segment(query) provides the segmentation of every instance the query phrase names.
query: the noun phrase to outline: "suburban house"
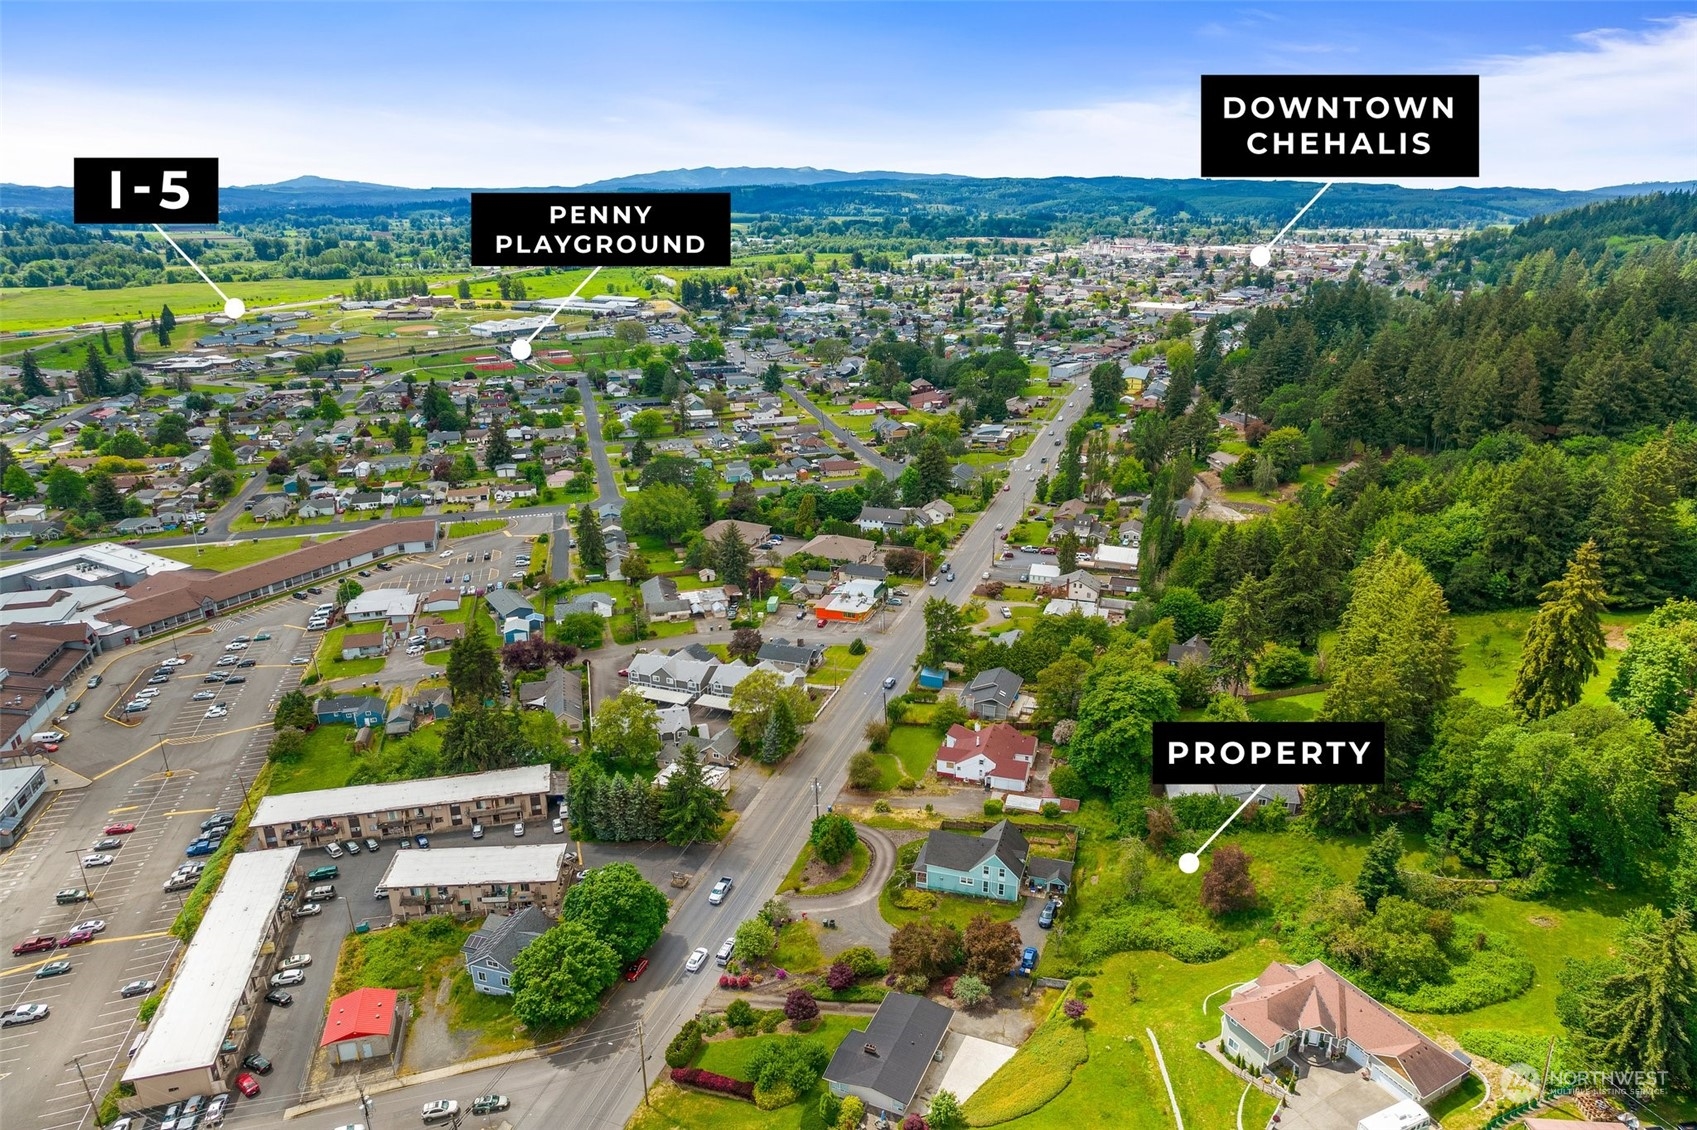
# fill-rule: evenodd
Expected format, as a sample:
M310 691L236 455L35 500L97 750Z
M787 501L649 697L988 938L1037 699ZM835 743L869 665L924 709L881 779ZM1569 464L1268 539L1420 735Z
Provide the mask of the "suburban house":
M369 657L382 657L386 651L386 634L381 631L371 633L346 633L342 639L341 657L343 661Z
M381 697L344 695L318 700L313 705L318 724L346 723L361 727L384 725L387 715L386 703Z
M940 830L930 832L915 862L915 886L919 889L992 898L1003 902L1017 902L1020 897L1020 885L1028 855L1028 844L1019 829L1004 818L978 837Z
M904 509L863 506L856 520L856 524L862 531L871 532L881 531L888 534L896 533L912 523L913 517L912 512Z
M1257 979L1235 990L1222 1009L1220 1038L1225 1052L1242 1057L1252 1071L1259 1071L1301 1048L1346 1059L1395 1096L1429 1104L1454 1089L1469 1074L1469 1064L1447 1051L1321 961L1315 960L1299 967L1273 962Z
M432 591L424 596L420 610L425 613L443 613L454 612L459 609L461 597L457 589L438 589Z
M563 725L572 730L582 730L584 716L582 678L578 670L554 666L549 668L541 680L524 683L514 687L514 697L524 709L548 711Z
M939 777L949 777L962 782L981 784L986 788L1018 793L1026 790L1037 745L1036 735L1022 733L1004 721L985 727L977 725L972 728L957 724L950 728L937 752L935 765Z
M1167 661L1175 666L1191 655L1205 664L1211 659L1211 650L1207 642L1199 635L1194 635L1181 644L1175 644L1168 646Z
M511 915L491 914L480 928L468 937L461 950L474 988L477 992L493 995L511 995L510 983L513 959L536 938L553 925L539 907L527 906Z
M668 577L651 577L641 583L639 589L648 618L650 622L669 621L677 622L689 619L691 614L691 604L687 601L680 599L675 581Z
M825 647L823 643L806 645L798 638L793 645L782 639L765 641L755 657L761 664L768 664L780 670L791 671L811 671L823 662Z
M406 624L416 612L418 596L404 589L392 588L380 588L361 593L348 601L343 610L344 617L349 623L372 622L387 622L393 624Z
M960 702L969 714L988 721L1008 719L1014 712L1023 683L1023 677L1003 667L994 667L979 673L960 694Z
M535 613L535 608L531 602L514 589L502 588L488 591L484 598L494 621L503 624L513 617L528 618Z
M951 1009L919 995L892 992L883 999L865 1030L852 1029L839 1045L823 1075L832 1093L840 1098L858 1096L866 1105L868 1112L892 1122L903 1118L947 1033L952 1015Z

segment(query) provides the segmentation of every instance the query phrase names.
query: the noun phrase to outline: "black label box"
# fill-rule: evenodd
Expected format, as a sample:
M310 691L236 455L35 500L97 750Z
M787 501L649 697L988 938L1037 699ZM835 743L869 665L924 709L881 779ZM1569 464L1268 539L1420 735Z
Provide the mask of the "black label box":
M75 158L73 176L73 221L79 224L217 224L219 217L218 158Z

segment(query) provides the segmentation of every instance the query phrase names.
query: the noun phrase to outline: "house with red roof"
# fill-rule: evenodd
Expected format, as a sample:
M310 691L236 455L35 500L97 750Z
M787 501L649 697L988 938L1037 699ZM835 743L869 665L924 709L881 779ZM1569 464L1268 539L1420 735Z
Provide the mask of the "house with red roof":
M1469 1073L1468 1063L1451 1054L1320 960L1297 966L1273 962L1257 979L1236 990L1222 1009L1221 1046L1224 1052L1244 1058L1251 1070L1259 1071L1281 1059L1314 1056L1348 1061L1393 1095L1428 1105L1455 1088Z
M328 1050L331 1064L388 1058L392 1053L397 1035L396 1022L397 991L391 989L377 988L362 988L330 1002L320 1046Z
M1023 733L1004 721L986 727L976 722L972 728L959 724L952 726L945 736L936 756L935 766L938 776L1009 792L1020 793L1026 790L1037 747L1036 735Z

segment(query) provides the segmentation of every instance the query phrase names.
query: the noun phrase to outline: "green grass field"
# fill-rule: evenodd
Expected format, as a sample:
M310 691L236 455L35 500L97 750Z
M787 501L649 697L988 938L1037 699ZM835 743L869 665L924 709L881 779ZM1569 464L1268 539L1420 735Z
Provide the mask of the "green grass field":
M808 863L814 859L812 844L804 844L791 868L777 888L780 894L795 894L805 896L821 896L852 889L863 879L870 866L870 853L864 842L856 842L849 860L848 868L838 877L814 886L798 888Z
M276 763L269 793L275 795L342 787L347 784L358 764L352 747L353 727L346 725L329 725L319 727L308 734L304 753L297 761Z
M319 644L313 669L326 681L378 674L385 664L385 657L358 658L349 660L342 660L343 639L348 635L373 634L382 630L380 625L357 624L353 625L341 625L326 632Z
M217 571L226 571L243 567L297 550L315 539L286 537L226 543L207 543L200 546L184 546L162 547L151 552L201 568Z
M34 330L76 325L84 322L132 320L141 323L157 315L163 306L169 305L176 316L221 312L224 301L202 281L108 290L91 290L78 286L0 289L0 331ZM284 279L218 284L228 296L241 298L251 310L280 304L324 300L342 292L349 284L344 280ZM173 334L174 342L192 327L184 324Z

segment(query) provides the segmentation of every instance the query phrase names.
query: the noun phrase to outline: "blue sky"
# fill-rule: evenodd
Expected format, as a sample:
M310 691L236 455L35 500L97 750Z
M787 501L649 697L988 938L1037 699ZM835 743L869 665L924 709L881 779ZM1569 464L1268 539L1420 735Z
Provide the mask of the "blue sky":
M1577 187L1697 176L1697 3L1420 3L772 4L360 3L7 3L0 5L0 181L67 184L74 155L218 155L226 183L261 183L306 174L414 185L547 186L689 165L785 165L997 175L1195 175L1198 74L1463 72L1484 74L1482 177L1469 183Z

